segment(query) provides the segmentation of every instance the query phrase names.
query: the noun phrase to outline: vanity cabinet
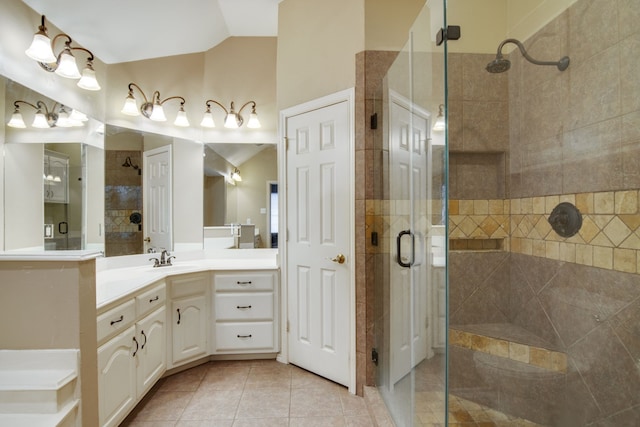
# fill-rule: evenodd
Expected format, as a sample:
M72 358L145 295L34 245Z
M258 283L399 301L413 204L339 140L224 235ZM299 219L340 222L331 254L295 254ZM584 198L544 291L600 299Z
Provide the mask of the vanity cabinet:
M215 321L215 326L212 331L213 353L220 354L267 353L277 352L279 346L277 312L276 307L278 286L277 285L277 273L273 271L239 271L215 273L213 279L213 302Z
M44 201L48 203L68 203L68 197L69 187L68 178L69 160L66 155L48 150L45 150L44 155L43 183L44 187Z
M97 319L97 335L99 347L97 356L98 368L99 426L117 426L133 408L144 394L159 380L166 370L166 287L163 281L146 291L99 315Z
M169 278L169 284L171 303L171 317L172 321L171 330L171 366L175 366L208 354L207 339L207 327L209 316L208 303L209 273L194 273Z

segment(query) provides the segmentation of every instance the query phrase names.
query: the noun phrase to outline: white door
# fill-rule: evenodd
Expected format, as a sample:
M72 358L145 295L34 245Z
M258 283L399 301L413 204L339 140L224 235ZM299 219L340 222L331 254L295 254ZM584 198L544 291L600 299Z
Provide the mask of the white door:
M395 240L392 247L390 294L391 298L390 307L390 384L393 385L432 352L428 330L428 318L429 296L427 292L428 278L428 265L426 254L430 204L429 200L428 147L428 119L426 114L415 111L411 112L408 101L393 93L390 97L389 115L390 177L390 201L393 205L390 226L390 234Z
M162 249L172 250L172 194L171 185L172 179L171 156L171 145L166 146L144 152L143 163L144 180L143 199L143 218L145 241L145 252L154 247L159 253Z
M286 159L287 185L287 267L289 335L289 362L344 385L350 384L350 345L351 269L353 265L351 250L351 164L350 102L344 101L288 118L285 124L287 142Z

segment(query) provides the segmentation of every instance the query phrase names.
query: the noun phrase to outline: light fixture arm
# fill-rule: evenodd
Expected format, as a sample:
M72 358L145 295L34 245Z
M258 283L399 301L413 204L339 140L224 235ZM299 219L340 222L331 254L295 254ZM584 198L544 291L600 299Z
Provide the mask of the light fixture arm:
M38 62L41 67L47 71L52 72L56 70L59 63L61 54L63 53L65 49L74 50L79 50L83 51L88 54L87 62L92 63L95 58L92 52L85 48L81 47L71 46L73 42L72 38L65 33L60 33L55 36L51 41L51 47L53 51L57 41L61 38L65 38L66 40L64 43L65 47L63 49L60 53L56 55L57 61L55 64L49 64L42 62ZM46 34L45 17L46 16L42 15L42 24L38 29Z
M250 104L252 104L252 112L255 113L256 105L255 101L248 101L239 109L237 114L240 116L240 114L245 107Z
M225 114L229 114L229 112L222 104L217 101L213 100L207 100L206 103L207 110L210 111L210 107L211 107L210 103L213 103L217 105L224 110ZM231 108L233 109L233 101L231 104Z

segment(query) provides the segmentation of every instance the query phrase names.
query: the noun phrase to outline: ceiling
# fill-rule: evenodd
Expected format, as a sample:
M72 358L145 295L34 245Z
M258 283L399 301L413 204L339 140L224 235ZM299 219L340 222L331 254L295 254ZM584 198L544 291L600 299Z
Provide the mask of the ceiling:
M107 0L21 0L38 13L45 15L48 21L70 36L77 43L90 50L102 61L108 64L207 51L231 36L277 36L278 4L283 0ZM38 29L34 22L34 32Z

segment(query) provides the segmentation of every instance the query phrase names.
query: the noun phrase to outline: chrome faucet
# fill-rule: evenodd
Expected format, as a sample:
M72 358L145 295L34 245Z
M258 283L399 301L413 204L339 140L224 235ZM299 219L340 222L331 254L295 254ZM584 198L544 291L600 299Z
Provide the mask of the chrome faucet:
M157 267L170 266L172 265L171 260L175 258L175 256L170 255L168 251L164 248L161 253L160 259L153 257L148 260L154 260L154 264L153 267Z

